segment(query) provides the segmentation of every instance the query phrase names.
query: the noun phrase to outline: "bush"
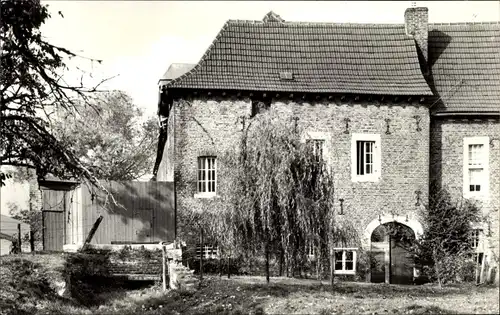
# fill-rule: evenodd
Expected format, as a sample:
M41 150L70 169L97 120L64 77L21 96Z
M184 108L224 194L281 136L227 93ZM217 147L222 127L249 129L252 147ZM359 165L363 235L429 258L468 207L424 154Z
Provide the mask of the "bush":
M422 215L425 229L423 234L412 249L415 256L415 261L422 271L422 276L432 281L437 281L440 285L448 283L455 283L473 280L475 264L471 258L473 253L470 241L470 236L472 232L472 223L481 222L478 206L466 199L459 202L453 202L449 192L434 185L430 188L432 193L429 199L429 203Z

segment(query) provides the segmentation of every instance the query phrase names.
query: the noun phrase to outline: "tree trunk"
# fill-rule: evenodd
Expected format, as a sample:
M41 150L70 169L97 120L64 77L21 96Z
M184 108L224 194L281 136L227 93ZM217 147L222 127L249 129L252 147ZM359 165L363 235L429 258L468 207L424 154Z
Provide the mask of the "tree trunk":
M219 250L218 261L219 277L222 277L222 252L220 251Z
M434 248L433 253L434 267L436 275L438 282L438 287L440 288L442 287L441 270L440 265L439 267L439 262L437 258L437 254L435 249Z
M270 276L269 259L269 244L270 243L266 242L265 250L266 260L266 266L265 264L266 272L266 281L268 285L270 282Z
M231 274L231 250L229 250L228 261L227 267L228 279L230 278Z
M320 273L320 261L321 259L319 251L318 250L318 254L316 258L315 256L316 262L316 276L317 280L321 280Z
M283 256L284 256L283 254L283 250L281 247L280 251L279 266L279 276L282 277L283 275L283 259L284 261Z
M332 290L334 289L335 281L335 268L334 270L335 264L335 255L333 250L331 250L330 265L330 278L331 282Z
M289 255L287 254L285 258L285 262L286 276L288 278L290 277L289 268L290 268L289 263Z

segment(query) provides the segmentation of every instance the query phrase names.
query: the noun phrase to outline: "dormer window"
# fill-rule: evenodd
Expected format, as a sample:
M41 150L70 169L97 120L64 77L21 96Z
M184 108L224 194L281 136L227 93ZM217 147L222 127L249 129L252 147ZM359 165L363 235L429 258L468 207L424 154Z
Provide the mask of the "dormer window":
M294 79L293 72L289 71L282 71L284 72L280 72L280 80L284 81L287 80L292 80Z

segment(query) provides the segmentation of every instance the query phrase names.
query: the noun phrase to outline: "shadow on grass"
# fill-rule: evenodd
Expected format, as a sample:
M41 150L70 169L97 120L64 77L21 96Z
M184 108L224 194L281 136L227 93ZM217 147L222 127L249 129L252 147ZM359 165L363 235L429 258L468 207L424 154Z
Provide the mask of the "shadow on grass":
M446 288L440 289L428 286L402 286L379 284L353 283L340 283L336 285L333 293L330 285L311 283L304 284L299 281L295 283L251 283L239 282L238 279L224 280L213 278L205 279L202 288L194 292L178 291L170 291L150 298L146 297L133 303L127 310L133 313L138 311L142 315L177 314L263 314L267 303L277 298L296 298L291 294L297 294L304 297L310 296L320 300L330 299L336 296L341 296L350 299L414 299L421 297L432 297L462 294L468 294L464 288ZM453 313L437 306L422 306L415 304L407 307L394 309L389 313L402 314L449 314ZM334 310L327 307L319 313L329 314Z
M439 288L433 285L417 286L419 285L396 285L367 283L345 282L336 283L333 289L330 284L325 284L325 282L316 281L312 280L307 282L293 279L287 279L283 282L279 281L283 279L273 280L268 284L260 282L254 283L238 283L239 279L235 279L233 284L231 281L223 280L228 286L238 285L243 290L270 295L276 297L285 297L295 292L308 293L327 292L335 295L350 296L355 298L376 297L386 298L395 297L404 297L415 298L432 296L433 297L444 297L450 295L465 295L470 294L468 288L480 292L488 289L487 287L479 288L473 285L469 284Z

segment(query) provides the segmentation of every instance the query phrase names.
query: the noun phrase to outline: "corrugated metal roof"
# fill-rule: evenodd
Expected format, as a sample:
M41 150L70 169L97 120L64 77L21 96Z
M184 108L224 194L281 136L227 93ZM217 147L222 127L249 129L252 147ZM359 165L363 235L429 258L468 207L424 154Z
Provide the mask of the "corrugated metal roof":
M500 112L500 24L496 23L464 23L460 24L429 24L429 60L432 71L433 86L439 99L434 107L434 111L443 112Z
M210 47L197 65L190 71L169 83L169 88L217 89L300 92L372 94L383 95L433 95L422 74L414 40L405 34L404 25L370 24L352 24L281 22L274 16L266 21L239 21L231 20L226 23ZM282 72L292 73L293 79L279 79Z

